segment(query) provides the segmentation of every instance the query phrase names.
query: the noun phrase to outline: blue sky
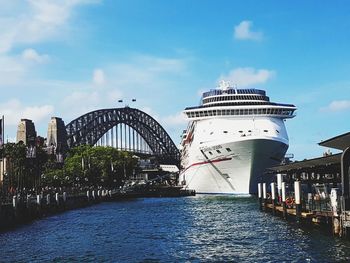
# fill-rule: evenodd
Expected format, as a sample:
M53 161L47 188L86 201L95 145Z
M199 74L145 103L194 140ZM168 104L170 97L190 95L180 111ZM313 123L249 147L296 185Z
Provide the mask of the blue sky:
M137 107L153 115L167 130L177 144L181 131L187 126L180 113L184 107L198 105L201 92L216 87L219 79L230 80L242 87L265 88L272 101L295 104L298 108L296 117L286 122L290 140L290 151L297 160L319 156L325 149L318 146L318 142L350 130L347 119L350 112L350 3L346 1L226 1L193 0L189 1L172 1L75 0L48 1L40 0L0 0L0 102L0 114L4 114L6 119L6 136L12 141L15 137L16 126L20 118L26 117L34 120L39 134L45 136L47 125L51 116L61 116L67 123L82 114L95 109L121 106L117 101L121 98L130 102L130 106ZM131 104L131 98L136 98L138 102Z

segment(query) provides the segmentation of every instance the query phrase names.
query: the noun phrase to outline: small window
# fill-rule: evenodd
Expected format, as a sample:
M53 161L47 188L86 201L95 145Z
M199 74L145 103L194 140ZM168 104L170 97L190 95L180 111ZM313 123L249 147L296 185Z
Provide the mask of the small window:
M214 134L212 133L214 132L210 132L210 135Z
M247 131L250 133L253 131L249 130Z
M277 133L281 133L277 130L276 131Z
M220 150L216 150L218 154L219 153L220 155L221 151Z
M223 131L223 133L228 133L228 131Z
M210 150L209 153L210 155L214 155L213 154Z
M230 148L226 148L227 152L231 152L231 149Z
M241 131L240 129L239 133L243 133L242 129Z
M268 130L264 130L264 132L268 132Z

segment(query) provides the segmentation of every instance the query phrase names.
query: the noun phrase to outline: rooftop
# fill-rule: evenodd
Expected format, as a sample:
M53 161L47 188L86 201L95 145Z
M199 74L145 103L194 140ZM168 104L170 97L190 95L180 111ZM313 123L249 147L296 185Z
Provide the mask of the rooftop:
M276 166L268 169L279 173L286 173L288 172L305 170L317 167L325 167L336 164L340 164L341 157L341 153L337 154L329 155L326 156L302 161L297 161L289 164Z
M322 146L336 149L343 150L344 150L350 146L350 132L348 132L343 134L342 134L326 140L319 143L320 146Z

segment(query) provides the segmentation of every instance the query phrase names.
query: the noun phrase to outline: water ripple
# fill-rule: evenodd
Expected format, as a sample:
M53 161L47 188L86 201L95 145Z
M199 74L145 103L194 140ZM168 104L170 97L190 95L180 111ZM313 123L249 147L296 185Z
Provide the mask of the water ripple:
M347 261L350 257L350 243L330 236L316 229L300 228L279 218L258 211L256 201L251 198L242 198L223 196L197 196L186 198L154 198L112 203L106 203L65 213L36 221L29 225L23 226L13 231L0 234L0 262L165 262L324 262Z

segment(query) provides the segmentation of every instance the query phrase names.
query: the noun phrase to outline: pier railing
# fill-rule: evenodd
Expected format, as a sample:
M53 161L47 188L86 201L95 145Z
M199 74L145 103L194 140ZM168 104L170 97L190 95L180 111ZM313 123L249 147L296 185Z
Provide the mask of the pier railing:
M270 211L274 214L279 214L286 218L295 218L298 223L304 222L305 221L319 224L330 225L333 230L333 233L342 236L346 235L347 228L350 228L350 211L345 211L342 205L342 197L339 193L339 189L326 186L323 185L321 191L319 186L315 187L312 192L305 191L305 186L303 191L303 189L300 181L295 181L293 185L288 185L283 182L278 188L274 182L267 188L267 183L259 183L258 188L258 193L260 209L264 211Z

